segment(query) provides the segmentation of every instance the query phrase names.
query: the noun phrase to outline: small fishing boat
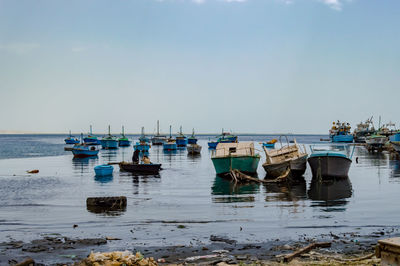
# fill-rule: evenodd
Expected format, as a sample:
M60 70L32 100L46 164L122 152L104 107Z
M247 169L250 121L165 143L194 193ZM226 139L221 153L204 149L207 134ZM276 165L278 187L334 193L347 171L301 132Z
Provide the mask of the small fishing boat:
M317 177L323 179L347 177L352 161L351 159L352 155L348 156L346 152L347 151L345 146L337 146L326 148L316 148L311 145L311 149L312 153L308 159L309 166L310 165L313 177ZM354 153L354 146L353 151Z
M329 132L330 138L332 142L336 142L336 143L340 142L345 143L352 143L354 139L354 137L350 132L350 128L351 130L350 124L345 122L341 122L338 120L337 122L333 122L333 125Z
M97 165L99 166L95 166L94 169L96 176L107 176L112 175L114 169L112 165Z
M180 132L178 132L178 135L176 137L176 143L177 147L186 147L188 143L187 137L182 133L182 125L180 128Z
M192 134L188 139L188 144L197 144L198 139L196 138L195 133L193 128Z
M166 142L167 138L165 135L160 134L159 127L159 120L157 120L157 132L151 139L152 146L153 145L163 145L164 142Z
M101 144L103 149L117 149L118 147L118 142L117 138L111 135L110 130L110 124L108 127L108 135L104 136L101 140Z
M80 144L75 144L72 148L72 150L71 150L74 156L74 158L83 158L97 156L99 152L99 151L95 146L82 143ZM82 138L83 138L82 134L81 137Z
M84 143L90 145L100 145L101 143L96 136L93 135L92 130L92 125L90 125L90 131L88 135L88 136L83 139Z
M133 150L138 150L142 152L148 152L151 147L150 145L150 141L146 136L144 131L144 127L142 127L141 134L141 136L139 138L139 142L136 142L136 143L133 148L135 149Z
M120 163L119 164L120 170L137 174L158 174L161 169L161 164L152 164L154 163L146 164L140 163L138 164L126 162L122 162Z
M370 136L367 136L366 139L367 149L370 151L376 150L380 152L382 151L384 146L389 139L386 136L378 134L374 134Z
M294 142L291 146L288 139L285 135L287 141L287 145L282 145L281 136L280 137L281 148L268 150L266 147L263 147L266 157L266 162L262 165L267 174L268 177L276 178L283 175L290 168L290 176L295 177L301 177L305 172L307 165L307 159L308 155L304 146L302 152L295 139Z
M121 147L126 147L131 145L131 141L125 136L124 131L124 126L122 126L122 132L121 136L118 140L118 145Z
M237 136L232 134L228 132L224 132L223 128L222 131L221 135L217 136L217 141L212 141L208 142L208 145L209 149L216 149L218 143L236 143L238 142L238 138Z
M268 148L273 149L275 148L275 144L277 141L277 139L273 139L267 142L262 143L263 147L264 147Z
M189 144L187 147L188 154L192 155L196 154L200 154L201 152L202 146L201 146L197 144Z
M173 151L177 150L177 147L176 140L172 138L172 131L171 133L172 128L170 125L170 137L166 140L167 141L163 143L163 150L166 151Z
M353 133L354 138L354 142L359 143L365 143L366 141L366 137L375 133L375 129L372 121L373 117L371 117L364 122L360 122L357 126Z
M71 135L71 131L69 131L69 135L68 138L67 138L64 140L66 144L77 144L81 142L78 139Z
M260 155L255 153L254 142L242 142L240 143L219 143L217 146L215 151L213 151L211 158L216 171L217 175L222 175L229 174L231 170L238 170L243 173L254 174L257 172L257 168L260 160Z

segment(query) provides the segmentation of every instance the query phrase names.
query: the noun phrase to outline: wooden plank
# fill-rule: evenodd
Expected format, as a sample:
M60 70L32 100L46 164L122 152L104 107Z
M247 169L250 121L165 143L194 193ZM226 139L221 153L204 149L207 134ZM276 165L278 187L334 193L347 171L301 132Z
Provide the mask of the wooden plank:
M299 250L285 256L284 258L284 262L289 262L296 257L302 254L310 251L315 248L324 247L330 247L332 243L328 242L320 242L318 243L313 243Z

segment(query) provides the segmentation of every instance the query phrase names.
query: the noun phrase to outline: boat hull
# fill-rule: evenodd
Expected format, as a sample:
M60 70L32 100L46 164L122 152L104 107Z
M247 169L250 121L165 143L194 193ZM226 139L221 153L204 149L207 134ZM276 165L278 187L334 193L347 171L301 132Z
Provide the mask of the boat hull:
M176 143L177 147L186 147L188 143L188 140L185 138L181 138L177 137L176 139Z
M197 144L197 141L199 141L195 138L188 138L188 144Z
M76 149L72 149L72 152L75 158L83 158L97 156L99 151L100 150L84 150Z
M77 139L65 139L65 143L68 144L78 144L79 142L79 140Z
M113 174L113 166L109 165L101 165L94 167L94 169L96 176L109 176Z
M170 151L177 150L177 146L176 143L164 143L163 146L163 150L168 151Z
M101 141L95 138L94 138L87 137L83 139L85 144L92 145L101 145Z
M118 147L118 141L116 140L101 140L101 145L103 149L117 149Z
M323 178L334 178L347 177L352 162L349 158L338 156L311 156L308 158L308 162L311 168L312 173L313 177L318 177L319 175Z
M263 143L263 146L267 148L274 149L275 147L275 143Z
M218 142L208 142L208 148L211 149L216 149L216 148L218 144Z
M388 140L388 138L384 136L380 136L382 137L376 137L370 138L372 137L367 137L366 140L367 145L381 147L385 145L385 144Z
M354 136L352 135L336 135L332 136L332 142L339 143L352 143L354 139Z
M187 147L188 154L200 154L201 152L202 146L195 144L189 144Z
M166 141L165 137L156 137L156 136L152 138L151 141L152 145L163 145Z
M257 168L260 160L260 156L230 156L226 157L216 157L212 158L212 161L217 174L220 175L228 174L231 170L236 169L244 173L246 173L253 174L257 172Z
M158 174L161 169L161 164L141 164L125 163L121 163L119 164L120 170L133 173L142 174Z
M302 156L292 160L288 160L280 163L270 164L264 163L263 166L264 170L267 172L267 176L270 177L276 178L280 176L285 173L289 168L290 170L290 175L293 177L298 177L303 176L306 170L307 166L307 155L303 155L305 156Z
M126 147L131 145L131 141L127 140L119 140L118 143L119 146L122 147Z

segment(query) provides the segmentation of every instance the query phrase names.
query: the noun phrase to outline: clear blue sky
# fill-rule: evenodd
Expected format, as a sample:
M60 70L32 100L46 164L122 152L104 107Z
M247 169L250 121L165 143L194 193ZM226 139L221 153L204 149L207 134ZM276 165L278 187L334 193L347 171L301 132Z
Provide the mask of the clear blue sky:
M116 133L123 124L128 132L139 132L142 125L152 133L159 118L164 133L172 123L175 133L181 124L187 133L194 127L199 132L218 132L223 128L238 132L272 133L277 132L308 133L327 133L332 121L338 119L348 121L353 125L373 115L387 121L400 122L399 101L400 97L400 1L370 0L165 0L37 0L0 0L0 130L11 130L45 132L87 131L91 123L97 132L106 132L108 123Z

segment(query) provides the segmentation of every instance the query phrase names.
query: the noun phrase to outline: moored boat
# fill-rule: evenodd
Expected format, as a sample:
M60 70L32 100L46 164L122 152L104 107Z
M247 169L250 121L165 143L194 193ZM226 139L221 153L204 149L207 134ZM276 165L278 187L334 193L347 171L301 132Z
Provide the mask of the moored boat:
M295 139L293 144L291 146L286 136L287 145L282 145L281 141L281 148L277 149L272 149L270 150L265 147L263 147L266 157L266 162L262 165L267 174L268 177L276 178L282 175L290 168L290 175L293 177L299 177L303 175L306 169L307 159L308 155L304 146L303 147L303 151L301 151L299 146Z
M275 144L277 141L277 139L273 139L267 142L262 143L262 146L268 148L273 149L275 148Z
M107 176L112 175L113 171L113 166L111 165L97 165L99 166L95 166L94 169L96 176Z
M187 137L182 133L182 125L180 128L180 131L176 137L176 143L177 147L186 147L188 143Z
M243 142L239 143L219 143L215 151L214 150L211 157L215 170L218 175L224 175L230 173L231 170L236 169L243 173L254 174L257 172L257 169L260 158L260 155L255 153L255 150L253 142Z
M139 164L124 162L120 162L122 163L119 163L120 170L133 173L136 174L158 174L161 169L161 164L152 164L154 163L147 164L139 163Z
M97 137L93 135L92 130L92 125L90 125L90 131L88 135L88 136L83 139L83 142L88 145L100 145L101 143L101 142Z
M371 117L364 122L360 122L357 126L353 133L354 138L354 142L359 143L365 143L366 141L366 137L370 135L374 134L375 130L372 120L373 117Z
M177 150L177 147L176 140L172 138L172 133L171 131L172 129L170 125L170 137L166 140L167 141L163 143L163 150L166 151L173 151Z
M367 136L366 139L367 149L371 151L371 150L375 150L382 151L383 147L389 139L386 136L378 134L372 134L374 135Z
M216 149L218 143L236 143L238 142L238 138L237 136L232 134L228 132L224 132L223 128L222 131L221 135L217 136L217 140L215 141L209 141L208 144L208 148L211 149Z
M117 149L118 147L118 142L117 138L111 135L110 130L110 124L108 127L108 135L104 136L101 140L101 144L103 149Z
M124 131L124 126L122 126L122 132L121 136L118 140L118 145L121 147L126 147L131 145L131 141L125 136Z
M153 145L163 145L164 142L166 142L167 138L165 135L160 134L159 127L159 120L157 120L157 132L151 139L152 146Z
M99 152L99 151L95 146L82 143L83 144L75 144L72 148L71 150L74 156L74 158L83 158L97 156Z
M142 127L141 134L140 138L139 136L139 141L133 146L134 150L138 150L142 152L148 152L151 147L150 142L150 141L146 136L144 131L144 127Z
M75 137L71 135L71 131L69 131L69 136L64 140L66 144L78 144L80 142L79 139L78 139Z
M347 155L345 146L337 146L327 149L310 147L312 152L308 159L308 162L311 168L312 173L313 177L324 179L334 178L347 177L352 162L351 157ZM354 153L354 146L353 151Z
M192 134L188 139L188 144L197 144L198 139L196 138L195 133L193 128Z
M187 147L188 154L194 155L195 154L200 154L201 152L202 146L201 146L197 144L189 144Z
M350 124L345 122L341 122L338 120L337 122L333 122L333 125L329 132L332 143L333 142L352 143L354 139L354 137L350 132L350 128L351 130Z

